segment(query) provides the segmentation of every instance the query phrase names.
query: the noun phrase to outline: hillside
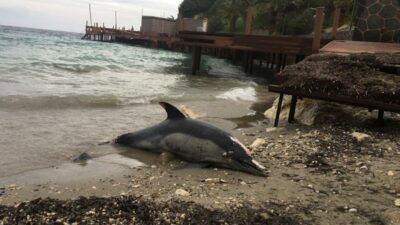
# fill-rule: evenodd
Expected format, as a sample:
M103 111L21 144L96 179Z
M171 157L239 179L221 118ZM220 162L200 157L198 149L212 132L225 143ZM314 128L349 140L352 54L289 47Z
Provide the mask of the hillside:
M179 8L180 13L185 17L190 17L197 16L209 18L209 32L220 32L241 33L244 29L244 21L246 14L246 10L248 6L254 6L253 30L260 30L267 31L271 34L290 35L300 35L312 32L313 24L313 17L315 13L315 7L324 6L326 15L324 26L327 27L331 25L332 18L335 7L342 8L342 22L350 21L352 8L353 4L353 0L214 0L184 0L181 4Z

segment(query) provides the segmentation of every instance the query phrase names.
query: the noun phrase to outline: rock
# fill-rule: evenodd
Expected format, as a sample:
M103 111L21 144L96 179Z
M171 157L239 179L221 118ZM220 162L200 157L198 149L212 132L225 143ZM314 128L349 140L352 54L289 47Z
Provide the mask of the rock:
M388 171L387 174L389 176L394 176L395 172L394 174L394 171Z
M364 142L372 139L373 138L369 135L364 133L356 132L354 132L351 134L354 139L358 142Z
M87 161L88 160L92 159L92 156L85 152L82 153L77 157L73 159L73 162L76 163L82 163Z
M399 225L400 223L400 210L386 210L381 217L381 221L382 221L384 225Z
M266 132L269 133L276 132L280 132L284 130L284 128L280 127L268 127L270 128L266 128Z
M211 183L218 183L222 184L223 183L227 183L224 179L218 178L209 178L202 180L202 182Z
M261 218L262 216L263 220L267 220L271 218L270 217L268 213L261 213L260 216Z
M192 119L196 119L203 118L207 116L207 114L201 113L195 113L185 105L181 105L179 108L183 114L187 117Z
M266 141L262 138L256 138L253 143L249 146L251 149L255 149L266 143Z
M177 189L175 192L176 195L186 197L190 196L190 193L185 190L181 189Z
M364 171L365 172L369 170L369 168L365 165L364 165L360 167L360 171Z
M394 202L395 206L400 207L400 197L398 200L397 198Z
M350 208L348 211L351 213L356 213L359 211L355 208Z

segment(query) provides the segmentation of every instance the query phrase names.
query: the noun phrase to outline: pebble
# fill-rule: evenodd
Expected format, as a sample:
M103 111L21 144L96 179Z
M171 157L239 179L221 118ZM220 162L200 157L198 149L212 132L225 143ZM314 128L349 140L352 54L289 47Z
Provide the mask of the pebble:
M355 208L350 208L348 211L351 213L357 213L358 210Z
M395 200L394 202L395 206L400 207L400 198L396 199Z
M218 178L208 178L203 180L202 181L202 182L211 183L227 183L224 179Z
M363 166L361 166L360 169L362 171L368 171L369 170L367 166L365 165Z
M175 194L181 196L186 197L190 196L190 193L188 191L181 189L177 189L175 192Z
M358 132L354 132L350 135L358 142L363 142L369 140L370 140L373 138L369 135L364 133Z
M388 210L384 212L380 219L381 219L384 225L399 225L400 223L400 210L394 209L390 210Z
M253 143L249 146L251 149L255 149L265 144L266 143L265 139L261 138L256 138Z
M387 175L390 176L394 176L395 175L394 171L391 171L391 170L387 172Z

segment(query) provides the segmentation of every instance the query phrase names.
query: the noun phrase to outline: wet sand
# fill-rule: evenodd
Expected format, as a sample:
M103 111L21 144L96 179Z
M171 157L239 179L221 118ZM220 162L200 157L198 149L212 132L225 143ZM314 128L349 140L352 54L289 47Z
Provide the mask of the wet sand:
M16 208L0 207L0 220L6 224L19 216L26 219L32 207L43 213L43 218L35 217L39 221L54 221L63 218L70 223L82 221L82 218L67 218L73 205L82 205L79 211L85 221L123 224L134 220L139 224L155 224L193 224L196 219L204 223L227 224L399 224L400 210L395 200L400 199L400 142L399 116L393 115L384 127L377 126L370 120L350 124L349 121L324 122L313 126L281 123L281 128L269 130L266 121L254 121L243 112L232 114L224 119L213 117L224 112L223 107L207 107L207 121L230 130L244 143L249 146L255 139L260 138L266 142L253 149L253 157L268 168L268 177L258 177L235 171L212 168L185 168L185 162L170 157L117 147L119 152L89 160L85 165L66 163L54 167L26 172L0 179L0 204L12 206L18 204ZM101 218L98 212L109 204L117 204L116 209L135 211L134 215L123 216L106 212ZM360 143L351 134L356 131L371 136ZM136 211L138 207L145 207L150 212L158 212L149 217L144 216ZM199 104L187 105L195 112L205 112L204 105ZM48 197L67 201L46 200L20 204L24 201ZM234 120L240 120L247 125L239 129ZM95 199L78 199L81 196L99 196ZM61 207L64 211L55 210L54 205ZM21 213L11 213L18 208Z

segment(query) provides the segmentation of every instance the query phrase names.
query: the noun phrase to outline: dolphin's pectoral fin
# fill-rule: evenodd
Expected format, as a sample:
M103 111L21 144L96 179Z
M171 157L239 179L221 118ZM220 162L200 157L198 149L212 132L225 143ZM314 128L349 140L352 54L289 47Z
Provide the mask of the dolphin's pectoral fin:
M159 102L160 105L166 110L168 117L167 119L185 119L186 117L183 113L174 106L166 102Z
M166 165L171 162L171 161L176 160L176 156L174 154L167 152L163 152L160 154L160 158L162 165Z
M186 164L178 166L174 168L175 170L188 169L206 168L208 168L212 165L209 163L186 163Z

